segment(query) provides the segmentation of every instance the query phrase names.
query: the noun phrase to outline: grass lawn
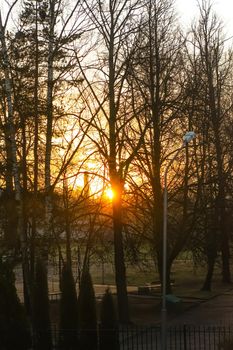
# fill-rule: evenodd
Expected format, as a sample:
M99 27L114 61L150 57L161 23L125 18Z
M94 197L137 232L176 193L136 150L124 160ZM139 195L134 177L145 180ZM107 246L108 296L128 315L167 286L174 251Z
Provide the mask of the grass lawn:
M173 289L173 293L181 297L205 299L216 295L228 290L231 286L222 284L221 279L221 273L220 268L216 267L213 279L212 288L212 292L201 291L202 285L205 277L206 269L205 267L194 267L194 266L191 260L176 260L173 266L171 277L175 281ZM156 282L158 285L159 278L158 273L152 263L143 268L140 268L136 266L127 266L127 282L128 286L144 286ZM110 265L105 266L103 272L102 266L92 266L91 271L93 283L98 284L113 285L115 284L113 267ZM160 288L158 286L158 293L160 292Z
M221 272L219 268L216 268L213 279L212 287L212 291L201 291L202 285L205 277L206 269L203 267L194 267L191 260L177 260L174 264L172 271L171 278L175 280L173 289L173 293L181 298L182 304L180 308L170 311L170 315L177 312L182 312L186 309L208 299L225 292L231 288L231 286L222 284L221 279ZM160 322L161 318L160 310L161 300L161 293L159 285L156 289L150 296L136 296L138 286L145 286L160 279L157 272L152 264L144 269L133 266L128 266L127 271L127 277L129 296L130 311L133 322L141 324L151 324ZM104 281L106 286L109 284L113 292L115 292L114 281L114 276L113 269L109 266L105 267ZM97 284L101 284L101 279L100 268L92 266L92 270L93 282ZM96 289L101 288L99 285Z
M152 324L160 322L161 316L160 312L161 298L161 293L159 283L151 295L137 295L139 286L145 286L159 280L158 273L152 263L142 268L135 266L127 266L127 278L130 310L132 321L139 324ZM174 281L173 293L182 299L182 307L178 312L197 304L202 301L206 300L229 290L231 286L222 284L220 269L216 268L213 280L212 292L205 292L200 290L202 286L206 271L204 267L194 267L191 260L177 260L174 264L171 276ZM101 296L109 285L113 293L116 291L114 277L114 270L111 264L105 265L92 265L91 269L91 273L97 297L97 309L99 310ZM49 270L49 289L50 293L59 292L58 274L53 272L54 268ZM58 315L58 303L52 303L52 318L53 322L57 323ZM22 278L19 273L16 284L20 296L22 296Z

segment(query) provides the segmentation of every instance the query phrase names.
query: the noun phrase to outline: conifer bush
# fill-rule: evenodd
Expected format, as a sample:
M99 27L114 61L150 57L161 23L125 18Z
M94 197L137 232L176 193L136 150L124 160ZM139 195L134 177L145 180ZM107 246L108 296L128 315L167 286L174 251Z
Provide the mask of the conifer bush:
M109 349L114 350L118 350L119 348L119 344L118 325L115 307L114 304L112 295L109 289L107 289L101 303L100 325L99 330L99 338L100 350L107 350Z
M18 297L15 285L15 277L11 266L8 264L0 260L0 350L26 350L30 348L31 342L31 337L29 328L29 324L27 320L25 310Z
M48 283L47 278L47 270L45 265L41 259L37 259L36 263L35 274L34 286L33 291L33 317L35 336L35 349L38 350L42 349L45 350L50 350L52 347L51 329L49 309Z
M61 289L60 312L60 349L69 350L78 350L78 303L76 290L75 283L73 276L72 271L70 266L65 264L62 270L61 283Z
M80 290L78 301L79 311L79 320L80 342L80 350L97 350L98 344L97 325L96 303L94 290L91 277L89 271L84 271L82 275L81 281Z

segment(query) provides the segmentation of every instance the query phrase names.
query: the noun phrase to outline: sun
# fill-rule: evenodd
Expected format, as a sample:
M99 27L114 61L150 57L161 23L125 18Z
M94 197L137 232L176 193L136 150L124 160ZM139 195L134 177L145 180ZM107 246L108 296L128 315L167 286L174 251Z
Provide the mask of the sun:
M105 190L105 195L108 199L113 200L114 196L114 193L112 189L110 188L109 188Z

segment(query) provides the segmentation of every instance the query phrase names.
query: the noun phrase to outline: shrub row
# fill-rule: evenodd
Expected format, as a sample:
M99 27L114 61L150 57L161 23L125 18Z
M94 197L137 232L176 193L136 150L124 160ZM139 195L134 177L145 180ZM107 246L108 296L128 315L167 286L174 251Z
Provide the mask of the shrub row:
M101 303L100 325L98 330L97 325L96 303L94 290L90 274L88 270L84 271L82 275L79 294L77 298L75 283L71 269L68 265L64 265L62 272L61 283L61 288L59 338L58 345L60 350L105 350L109 349L116 350L119 348L118 340L117 321L112 295L107 289ZM32 294L31 316L29 322L24 309L19 300L15 286L15 281L14 274L11 267L0 261L0 350L26 350L32 347L36 350L52 350L52 334L50 322L47 271L44 263L39 259L37 259Z

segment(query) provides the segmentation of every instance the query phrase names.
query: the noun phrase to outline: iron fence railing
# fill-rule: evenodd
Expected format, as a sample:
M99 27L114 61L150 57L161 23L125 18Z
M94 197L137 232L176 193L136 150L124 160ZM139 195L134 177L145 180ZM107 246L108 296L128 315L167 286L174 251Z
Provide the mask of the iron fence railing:
M167 332L167 349L170 350L233 350L233 325L226 326L210 325L178 325L174 326L168 327ZM160 327L123 327L119 332L120 342L121 346L120 350L161 350L161 331Z
M94 330L86 330L81 332L74 330L60 330L55 326L48 332L44 330L39 332L31 332L31 343L30 350L38 349L38 344L46 344L47 339L52 340L52 349L57 350L64 349L64 343L61 345L64 340L69 343L74 341L77 345L77 349L88 350L87 347L80 347L80 340L84 334L87 339L92 339L96 337L97 341L95 341L96 346L90 348L93 350L154 350L161 350L161 330L160 326L133 326L120 326L116 329L104 329L100 327L98 331ZM167 332L167 350L233 350L233 325L178 325L168 327ZM0 337L0 342L4 340L3 333ZM76 344L68 348L76 349ZM3 345L4 350L9 348ZM14 332L12 329L12 337L14 337ZM0 349L2 349L2 344L0 344ZM43 346L43 349L48 348Z

